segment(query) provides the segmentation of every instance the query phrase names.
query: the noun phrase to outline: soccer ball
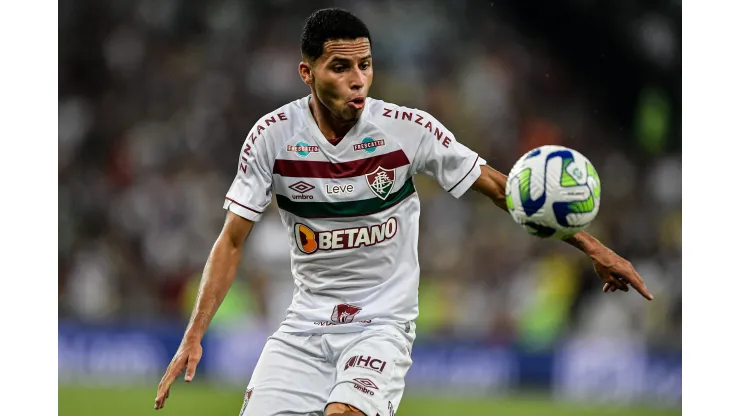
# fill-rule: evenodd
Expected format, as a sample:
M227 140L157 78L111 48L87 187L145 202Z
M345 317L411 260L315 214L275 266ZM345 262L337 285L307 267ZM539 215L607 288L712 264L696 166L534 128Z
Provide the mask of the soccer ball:
M541 238L563 239L569 237L588 226L595 218L599 210L601 189L599 176L590 161L579 152L562 146L547 145L534 149L520 158L509 173L506 188L506 205L513 219L531 234Z

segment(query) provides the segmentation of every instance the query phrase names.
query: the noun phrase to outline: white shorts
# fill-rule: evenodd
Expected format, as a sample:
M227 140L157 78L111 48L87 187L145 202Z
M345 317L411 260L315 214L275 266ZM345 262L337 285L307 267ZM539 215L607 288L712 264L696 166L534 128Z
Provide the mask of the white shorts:
M412 328L408 333L397 327L388 325L368 328L362 332L339 334L297 334L278 332L269 337L248 385L240 416L280 416L297 415L323 416L326 405L336 402L352 405L368 416L392 416L399 405L405 387L404 378L411 365L411 349L415 336Z

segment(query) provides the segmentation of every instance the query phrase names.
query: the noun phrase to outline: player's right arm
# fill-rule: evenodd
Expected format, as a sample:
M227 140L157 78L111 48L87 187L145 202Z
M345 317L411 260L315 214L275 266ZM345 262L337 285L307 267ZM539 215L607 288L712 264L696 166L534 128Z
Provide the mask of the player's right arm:
M196 367L202 356L201 341L210 323L235 279L236 271L241 261L244 245L255 222L259 221L272 196L272 166L274 159L271 154L267 137L268 133L258 122L248 136L241 149L236 176L226 196L224 206L227 211L226 219L223 228L214 245L206 263L192 314L181 343L177 351L159 384L154 409L161 409L169 395L170 388L175 379L185 370L185 381L190 382L195 374Z
M179 348L168 367L159 385L155 402L155 409L161 409L169 395L170 388L175 379L186 369L185 381L190 382L195 374L196 367L202 357L202 350L201 341L212 319L226 295L235 277L237 268L241 260L244 244L253 226L253 222L228 211L224 226L212 249L205 266L192 315Z
M194 308L183 339L184 343L200 343L212 319L234 280L237 268L241 261L244 244L253 226L254 222L243 218L231 212L227 212L226 219L222 230L213 247L205 266ZM189 382L193 375L189 367L185 379Z

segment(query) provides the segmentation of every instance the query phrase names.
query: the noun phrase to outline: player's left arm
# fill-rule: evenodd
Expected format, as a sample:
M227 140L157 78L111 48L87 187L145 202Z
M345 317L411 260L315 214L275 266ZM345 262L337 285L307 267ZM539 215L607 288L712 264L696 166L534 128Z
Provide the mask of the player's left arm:
M652 300L653 296L646 287L641 277L635 270L631 263L618 255L608 248L595 238L586 232L581 231L564 241L577 248L590 257L593 261L595 270L604 282L603 292L609 291L613 292L618 289L627 292L629 284L648 300ZM492 200L494 204L503 210L508 212L505 196L507 176L486 165L482 165L480 175L472 184L471 188Z
M505 203L506 176L488 166L483 158L456 140L455 136L430 114L419 110L414 110L414 122L407 122L401 126L411 126L412 130L402 132L404 137L413 136L416 131L419 135L419 142L412 161L412 174L424 173L435 178L442 187L455 198L460 198L468 189L472 188L488 197L502 210L508 211ZM617 290L628 291L628 285L632 286L647 299L652 300L652 296L631 263L616 254L586 232L579 232L565 241L587 254L593 261L595 270L604 282L603 291L613 291Z

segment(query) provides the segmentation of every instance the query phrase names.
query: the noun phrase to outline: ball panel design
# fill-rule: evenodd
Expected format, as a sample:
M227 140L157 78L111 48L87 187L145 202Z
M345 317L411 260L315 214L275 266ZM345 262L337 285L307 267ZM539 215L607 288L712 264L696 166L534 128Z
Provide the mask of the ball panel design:
M590 161L577 151L560 146L543 146L529 152L519 159L512 169L507 179L506 200L507 207L513 219L532 235L543 238L565 238L576 233L590 224L598 213L600 198L601 184L597 173Z

